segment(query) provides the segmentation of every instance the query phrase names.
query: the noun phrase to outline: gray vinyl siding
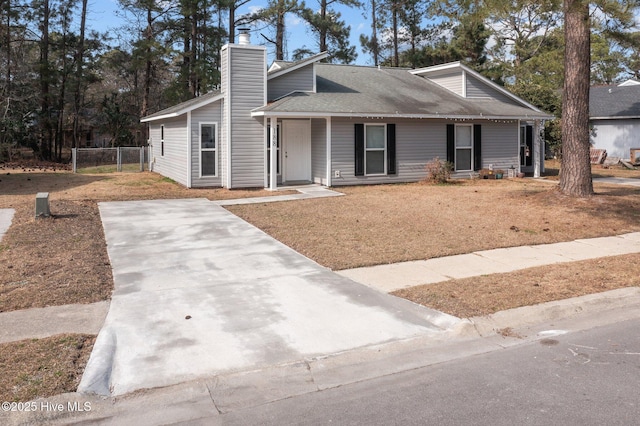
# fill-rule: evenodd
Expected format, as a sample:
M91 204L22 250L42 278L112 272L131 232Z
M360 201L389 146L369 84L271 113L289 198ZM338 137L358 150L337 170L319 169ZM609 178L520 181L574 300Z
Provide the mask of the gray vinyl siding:
M186 186L189 184L187 178L188 154L187 131L187 123L186 114L179 117L162 121L152 125L151 129L153 149L153 171L170 178L179 183ZM160 125L164 125L164 157L161 153Z
M430 74L428 78L432 81L453 92L461 96L465 95L463 94L463 80L462 69L456 70L447 70L441 71L437 73Z
M191 114L191 135L192 187L201 187L222 186L220 167L222 163L221 150L221 142L220 138L221 132L221 101L194 110ZM217 123L217 162L216 177L200 177L200 148L199 143L200 133L200 123Z
M408 119L396 120L381 120L341 119L333 118L332 123L332 181L333 186L419 181L424 178L426 163L436 157L446 160L446 124L444 120L439 121L415 120ZM355 123L396 123L396 146L397 174L385 176L355 176L354 169L354 127ZM335 177L335 171L340 171L341 177Z
M309 64L309 65L274 78L268 81L268 100L275 100L294 91L313 91L314 85L313 64Z
M482 168L489 168L490 164L495 169L502 169L505 171L512 166L518 169L519 161L519 147L518 143L519 131L519 126L517 122L507 123L482 122L482 140Z
M227 48L230 64L227 101L230 105L230 119L231 157L231 188L258 187L264 187L264 166L265 162L263 118L251 118L250 111L265 104L265 80L264 75L266 68L264 48L231 45Z
M625 159L630 158L630 148L635 148L640 147L640 120L636 119L617 119L615 120L592 120L591 123L593 127L592 131L591 140L594 148L606 149L608 157L619 157Z
M311 119L311 139L312 173L312 179L314 183L327 184L326 167L326 119Z
M446 160L446 124L453 124L444 120L383 120L337 119L333 118L332 123L332 175L339 169L341 177L332 177L332 186L404 182L412 182L422 180L426 175L426 163L437 157ZM355 123L396 123L396 141L397 175L379 176L354 176L354 127ZM482 124L482 164L485 168L492 164L495 169L508 169L511 165L518 166L518 123L498 123L479 121L474 124ZM469 172L459 173L457 177L469 177Z
M518 106L523 106L510 97L491 87L485 83L472 76L467 74L466 98L492 98L498 101Z

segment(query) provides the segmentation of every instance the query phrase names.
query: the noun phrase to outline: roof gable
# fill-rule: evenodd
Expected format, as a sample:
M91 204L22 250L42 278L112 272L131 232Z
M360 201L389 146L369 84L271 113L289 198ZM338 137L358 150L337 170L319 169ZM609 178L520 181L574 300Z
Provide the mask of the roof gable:
M417 69L409 71L412 74L421 76L431 80L450 90L460 96L467 98L480 98L484 97L497 98L501 98L506 101L510 101L517 105L524 106L538 112L543 113L540 109L513 94L504 88L458 61L450 63ZM451 76L459 76L460 80L458 85L451 82ZM447 84L443 84L443 76L448 76L448 80L444 80Z
M303 67L320 61L328 56L328 52L322 52L307 58L303 59L299 61L294 62L276 61L272 64L268 71L268 79L275 78Z

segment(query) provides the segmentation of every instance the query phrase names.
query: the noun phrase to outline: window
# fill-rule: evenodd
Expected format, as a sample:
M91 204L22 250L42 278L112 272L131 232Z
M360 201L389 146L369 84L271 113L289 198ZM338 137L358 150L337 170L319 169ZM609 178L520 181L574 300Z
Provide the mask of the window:
M160 136L161 142L161 156L164 156L164 125L161 125L160 129L161 137Z
M277 175L281 175L281 152L280 147L281 143L280 130L280 125L278 124L276 129L277 155ZM271 156L271 126L267 126L267 173L270 174L271 160L270 162Z
M456 125L455 130L455 171L469 171L473 170L473 129L472 125Z
M377 175L386 173L386 126L384 125L370 124L365 126L365 175Z
M217 127L216 123L200 123L200 177L214 177L217 173Z

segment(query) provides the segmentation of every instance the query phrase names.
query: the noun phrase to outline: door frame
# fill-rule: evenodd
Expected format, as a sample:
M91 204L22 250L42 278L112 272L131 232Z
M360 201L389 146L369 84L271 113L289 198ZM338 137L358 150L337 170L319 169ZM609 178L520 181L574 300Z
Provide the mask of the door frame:
M312 182L312 165L311 158L312 154L311 131L311 119L290 119L288 120L282 120L282 139L281 155L283 155L282 167L282 181L285 182ZM301 162L306 174L301 178L298 176L293 176L297 179L290 179L289 174L292 168L289 163L294 161ZM301 141L292 140L289 133L290 127L300 125L305 127L304 139ZM302 144L307 146L306 150L304 148L298 153L302 156L297 159L289 156L289 150L297 144ZM292 150L292 156L299 152ZM284 147L284 154L282 151Z

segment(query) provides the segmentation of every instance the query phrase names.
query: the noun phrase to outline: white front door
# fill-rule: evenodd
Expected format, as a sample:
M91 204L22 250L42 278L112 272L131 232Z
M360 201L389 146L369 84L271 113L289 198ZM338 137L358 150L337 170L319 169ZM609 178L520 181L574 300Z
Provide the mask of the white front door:
M311 181L311 124L309 120L283 120L283 135L284 157L284 181L290 182L297 181Z

